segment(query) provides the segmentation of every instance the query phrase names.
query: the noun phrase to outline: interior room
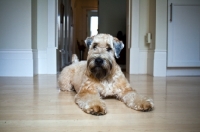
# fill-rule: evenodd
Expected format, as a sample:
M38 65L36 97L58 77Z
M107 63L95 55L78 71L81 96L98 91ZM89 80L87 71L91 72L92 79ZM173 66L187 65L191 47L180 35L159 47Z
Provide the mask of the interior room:
M41 131L85 131L89 132L100 131L117 131L121 132L144 131L157 132L155 131L172 132L178 132L199 131L200 127L200 80L200 0L194 0L187 1L179 0L0 0L0 111L0 131L14 132ZM102 98L106 104L107 112L105 115L97 116L83 112L75 102L76 91L61 91L58 82L58 77L64 67L71 65L73 53L77 55L80 61L87 61L88 49L85 43L85 39L99 33L107 33L117 38L124 43L124 47L120 54L120 59L115 58L123 73L132 88L142 95L151 98L154 103L154 108L150 111L143 112L132 109L126 106L119 98L111 97Z

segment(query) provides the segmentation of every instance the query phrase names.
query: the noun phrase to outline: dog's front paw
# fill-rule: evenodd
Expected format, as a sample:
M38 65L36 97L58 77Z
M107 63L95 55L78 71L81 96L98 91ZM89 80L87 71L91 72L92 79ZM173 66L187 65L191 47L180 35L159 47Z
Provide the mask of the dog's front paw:
M103 115L105 115L107 113L106 108L106 106L103 102L99 101L93 101L95 102L91 102L85 107L87 108L83 109L86 113L98 116Z
M142 98L143 99L136 100L134 104L133 109L140 111L150 111L154 108L154 104L152 99Z
M153 109L154 108L154 104L152 99L144 97L145 96L138 95L137 93L131 92L133 93L129 93L125 95L122 99L123 102L129 107L135 110L142 111L149 111Z

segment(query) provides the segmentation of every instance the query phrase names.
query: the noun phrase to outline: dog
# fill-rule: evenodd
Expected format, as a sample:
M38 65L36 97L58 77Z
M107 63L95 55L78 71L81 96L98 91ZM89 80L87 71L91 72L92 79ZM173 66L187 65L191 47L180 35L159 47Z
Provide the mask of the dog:
M115 97L123 102L129 107L135 110L140 111L149 111L154 108L154 104L152 99L142 96L137 93L135 89L133 89L125 77L121 69L116 62L115 57L119 58L120 51L124 48L123 42L112 36L108 34L99 34L94 36L86 38L85 43L88 48L89 48L88 52L87 61L80 61L79 63L77 56L75 55L72 56L72 64L64 68L59 76L58 81L59 86L61 91L70 91L74 90L78 93L75 96L75 103L86 113L99 116L100 115L105 115L107 112L105 103L102 98L113 96L111 97Z

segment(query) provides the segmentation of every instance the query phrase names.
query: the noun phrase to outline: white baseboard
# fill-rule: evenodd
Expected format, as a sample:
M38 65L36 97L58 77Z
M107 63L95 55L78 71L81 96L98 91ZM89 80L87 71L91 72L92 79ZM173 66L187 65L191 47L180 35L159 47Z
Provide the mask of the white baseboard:
M0 76L33 76L33 57L32 50L29 50L23 49L21 50L0 50Z
M154 51L154 57L153 72L153 76L166 76L166 68L167 70L166 65L166 60L167 62L166 58L167 60L166 55L166 51Z
M153 63L154 57L153 59L154 53L154 51L152 50L140 50L139 55L139 74L148 74L152 75L153 73Z
M33 50L33 54L34 66L34 74L57 74L57 70L56 65L57 67L56 56L56 48L49 48L46 50Z
M139 74L147 74L155 76L166 76L166 51L162 51L146 50L140 50L139 57Z
M45 50L33 50L33 54L34 66L34 74L47 74L47 51Z
M146 50L142 51L140 51L139 56L139 74L147 74L147 65L148 51Z
M130 57L128 61L129 61L129 67L130 65L129 74L139 74L139 58L140 54L139 53L139 49L137 48L132 48L130 52Z
M56 49L53 48L49 50L44 50L40 51L36 50L4 50L0 50L0 76L32 76L35 74L55 74L57 73L56 66L56 57L52 57L56 55ZM131 74L149 74L155 76L200 76L200 68L168 68L167 70L166 63L166 51L151 51L147 50L145 51L136 51L138 52L136 53L140 55L135 56L135 61L132 61L131 63L133 67L131 67ZM135 64L136 60L139 64Z
M200 76L200 68L168 68L167 71L167 76Z
M0 50L0 76L32 76L36 74L57 74L56 64L56 49L54 48L49 49L51 50L38 50L34 49L28 50L24 49L20 50Z
M129 74L148 74L153 75L153 69L154 55L154 51L152 50L135 50L133 56L132 54L133 58L132 60L135 60L130 62L132 65L129 66L133 66L129 68L131 69L129 70L132 72Z
M149 75L153 75L153 73L154 69L153 71L154 65L154 50L148 50L147 57L147 74Z
M57 74L57 49L54 47L50 47L48 48L47 49L47 61L46 66L47 70L47 74Z

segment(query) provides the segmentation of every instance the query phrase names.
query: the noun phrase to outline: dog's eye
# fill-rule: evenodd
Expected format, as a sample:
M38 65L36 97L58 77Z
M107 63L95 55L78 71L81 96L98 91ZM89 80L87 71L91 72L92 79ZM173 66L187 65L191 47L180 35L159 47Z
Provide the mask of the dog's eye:
M107 50L108 52L112 50L112 48L108 47Z
M95 42L93 48L95 50L97 46L97 44Z

